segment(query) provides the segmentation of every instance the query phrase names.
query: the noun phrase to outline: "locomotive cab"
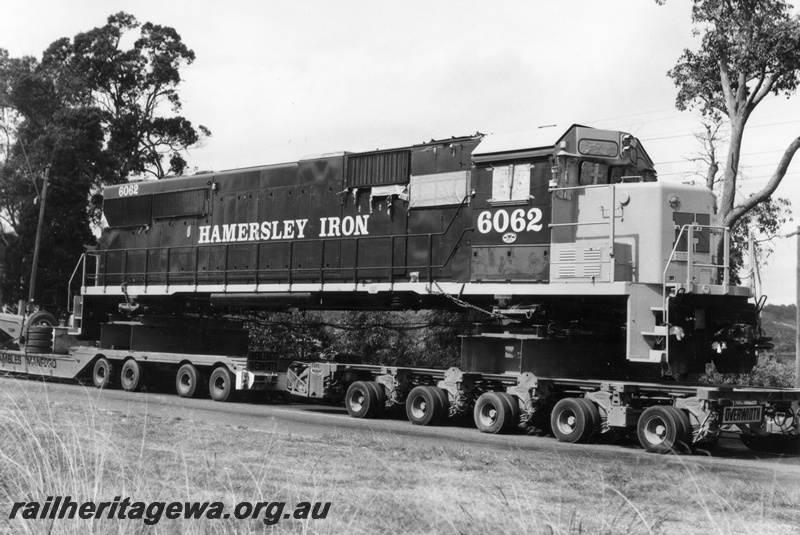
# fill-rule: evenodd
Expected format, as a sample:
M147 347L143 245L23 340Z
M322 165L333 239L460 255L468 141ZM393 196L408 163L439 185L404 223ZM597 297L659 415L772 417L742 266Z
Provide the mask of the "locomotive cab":
M477 168L477 194L472 218L477 231L473 248L473 280L535 280L549 283L535 298L506 300L514 304L507 312L513 316L517 306L525 310L527 328L541 326L548 343L515 340L515 359L499 365L542 376L579 375L598 377L677 378L703 373L708 362L714 362L722 372L747 372L756 362L756 350L764 345L749 289L728 284L728 230L715 225L715 195L703 186L657 182L651 159L638 141L629 134L574 125L569 128L548 127L501 147L499 140L484 140L472 156ZM493 367L480 359L491 343L483 339L464 351L472 365ZM481 183L481 165L490 166L491 187ZM562 347L552 348L553 339L560 338ZM516 330L512 327L504 329L509 335Z

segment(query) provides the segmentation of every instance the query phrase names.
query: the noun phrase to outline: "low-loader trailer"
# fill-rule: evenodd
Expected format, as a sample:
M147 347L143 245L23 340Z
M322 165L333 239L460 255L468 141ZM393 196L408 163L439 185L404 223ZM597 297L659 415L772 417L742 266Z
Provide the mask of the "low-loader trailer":
M481 432L498 433L526 425L547 430L564 442L588 442L616 432L635 433L646 450L663 453L716 442L724 428L736 429L748 447L794 448L798 444L800 390L711 385L693 383L712 363L720 373L748 373L757 362L759 351L771 347L758 319L765 300L755 298L753 288L731 284L728 229L715 224L714 195L704 187L660 182L641 143L628 133L574 125L539 129L524 136L464 136L390 150L329 154L284 164L105 187L104 198L105 227L96 250L82 257L70 282L69 316L62 327L49 312L0 316L5 349L0 350L0 371L46 377L89 378L99 389L118 385L129 392L167 379L183 397L207 394L223 402L243 391L342 401L352 417L371 418L399 406L414 425L433 425L451 417L470 416ZM382 310L463 309L485 313L486 318L461 339L461 365L445 369L362 364L347 357L298 359L248 348L248 331L232 317L288 309L325 310Z

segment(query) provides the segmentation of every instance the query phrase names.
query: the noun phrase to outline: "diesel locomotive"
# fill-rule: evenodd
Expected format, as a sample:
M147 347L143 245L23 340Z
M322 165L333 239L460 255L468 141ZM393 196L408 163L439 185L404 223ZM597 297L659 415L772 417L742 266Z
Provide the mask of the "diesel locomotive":
M646 379L702 373L712 360L720 371L745 373L753 367L761 337L749 288L728 285L726 230L713 225L715 197L703 187L659 182L643 145L630 134L575 126L542 128L527 137L473 136L440 140L395 150L325 155L287 164L108 187L103 194L106 226L98 250L99 266L95 283L85 288L83 310L99 301L116 308L122 296L163 315L204 305L256 308L381 309L433 308L454 305L449 296L511 318L464 342L470 371L529 372L542 376ZM512 346L515 358L495 358Z
M496 432L521 424L545 421L560 440L581 441L610 430L634 429L648 451L669 451L679 444L716 440L723 425L739 426L746 442L772 435L797 436L800 391L699 386L686 381L713 363L720 372L747 373L757 363L757 350L770 346L759 325L759 308L750 288L730 284L729 230L716 224L714 195L703 186L659 182L644 145L631 134L576 125L546 127L520 134L453 137L390 150L324 154L288 163L106 187L103 193L105 226L96 251L87 254L76 269L78 285L69 326L53 328L52 355L67 375L88 371L100 388L118 382L129 391L142 387L149 372L174 375L178 394L192 396L207 388L214 399L226 399L237 390L273 390L304 397L341 398L352 416L369 418L394 405L404 406L412 423L428 424L470 411L481 431ZM321 360L285 362L256 355L248 349L245 329L224 317L232 310L409 310L461 307L480 310L492 317L462 338L462 366L445 370L394 368ZM0 362L9 371L37 372L37 366L14 366L6 359Z

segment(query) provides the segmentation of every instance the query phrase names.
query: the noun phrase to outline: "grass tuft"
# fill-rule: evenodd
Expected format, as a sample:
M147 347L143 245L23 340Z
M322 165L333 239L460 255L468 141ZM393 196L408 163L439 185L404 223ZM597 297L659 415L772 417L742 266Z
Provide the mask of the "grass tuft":
M104 410L95 390L86 390L81 404L29 397L26 386L4 378L0 390L0 531L18 534L260 533L267 532L314 534L355 533L521 533L563 535L589 534L796 533L800 520L800 487L790 474L739 470L672 457L630 455L625 462L592 455L590 448L546 448L530 451L449 441L434 444L376 431L347 432L333 431L317 438L188 420L182 418ZM150 527L137 520L27 520L7 518L13 502L37 500L67 494L75 501L112 501L115 496L128 496L135 501L222 501L229 512L240 501L331 502L330 514L326 520L284 520L269 528L260 519L166 520Z

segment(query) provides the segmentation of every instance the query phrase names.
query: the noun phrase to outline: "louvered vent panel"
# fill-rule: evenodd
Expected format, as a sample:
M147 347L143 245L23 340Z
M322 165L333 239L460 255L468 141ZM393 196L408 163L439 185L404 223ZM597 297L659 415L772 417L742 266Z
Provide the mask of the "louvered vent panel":
M559 251L559 255L558 262L575 262L577 257L577 253L575 249L565 249Z
M584 267L583 271L585 277L599 277L601 270L601 266L598 264L589 264L582 266Z
M596 277L600 275L601 269L600 261L601 261L601 251L596 249L594 250L587 250L583 251L583 258L585 263L583 272L585 277Z
M564 265L558 265L559 271L559 277L576 277L576 266L573 264L568 264Z
M410 175L410 158L411 152L407 150L395 151L347 156L347 188L387 185L408 183Z
M103 212L110 228L114 228L143 226L150 225L151 221L151 209L152 195L140 195L138 196L105 199L103 205Z
M163 218L193 216L194 215L200 216L207 214L207 188L196 189L154 194L153 199L153 218Z

